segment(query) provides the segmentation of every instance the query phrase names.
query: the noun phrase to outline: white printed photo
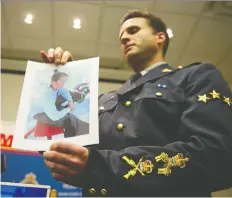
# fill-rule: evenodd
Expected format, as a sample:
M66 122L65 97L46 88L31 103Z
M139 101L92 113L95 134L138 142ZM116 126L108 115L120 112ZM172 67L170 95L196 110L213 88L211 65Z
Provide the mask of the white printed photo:
M25 150L44 151L49 149L50 145L56 141L69 141L81 146L98 143L99 139L98 130L98 86L99 58L91 58L89 59L70 62L63 66L56 66L53 64L40 63L29 61L28 62L21 96L12 147Z

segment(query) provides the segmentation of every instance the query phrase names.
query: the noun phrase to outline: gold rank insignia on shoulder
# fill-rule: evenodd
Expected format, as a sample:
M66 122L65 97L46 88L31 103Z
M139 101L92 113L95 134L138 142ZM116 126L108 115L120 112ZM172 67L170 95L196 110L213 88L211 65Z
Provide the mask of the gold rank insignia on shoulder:
M163 69L162 72L165 73L173 71L170 69L165 68L167 69Z
M214 90L208 94L212 95L213 99L217 99L216 98L220 99L220 93L218 93Z
M224 96L224 100L222 100L230 106L232 103L229 97L228 98Z
M123 156L122 159L124 159L132 168L128 173L124 175L124 178L128 179L132 176L133 176L138 172L143 176L145 176L144 172L145 173L151 173L153 170L154 166L150 160L141 161L143 160L143 157L141 158L137 164L136 164L134 160L131 159L126 156Z
M171 157L168 157L168 154L162 152L160 155L155 157L156 162L163 161L164 163L164 167L162 168L158 168L158 174L164 175L166 176L170 175L172 171L171 168L174 167L184 168L187 165L185 164L189 159L190 158L185 158L184 159L183 154L179 153L175 156Z
M232 102L229 97L223 96L221 96L221 94L215 90L212 90L212 91L208 93L210 96L211 94L211 98L207 97L207 95L208 94L200 95L196 96L198 97L198 102L201 102L206 103L208 99L209 100L213 101L213 99L221 100L223 102L229 105L230 107L232 104Z
M199 102L203 102L206 103L208 99L209 101L210 99L210 98L206 96L206 94L202 95L198 95L198 100Z

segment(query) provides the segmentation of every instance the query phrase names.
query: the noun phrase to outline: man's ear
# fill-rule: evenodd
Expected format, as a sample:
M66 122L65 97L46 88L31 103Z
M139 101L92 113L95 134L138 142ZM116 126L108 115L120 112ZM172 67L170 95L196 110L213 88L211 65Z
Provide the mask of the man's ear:
M156 34L157 38L157 42L158 44L162 44L163 43L164 44L166 40L166 36L164 32L159 32L157 33Z

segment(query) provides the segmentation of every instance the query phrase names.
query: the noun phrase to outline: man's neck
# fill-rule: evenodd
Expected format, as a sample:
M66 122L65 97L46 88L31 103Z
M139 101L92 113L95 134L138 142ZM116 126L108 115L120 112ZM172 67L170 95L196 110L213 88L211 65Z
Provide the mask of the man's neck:
M163 56L156 56L154 57L150 60L140 60L142 59L138 60L138 59L135 61L131 63L130 62L131 67L136 73L139 72L140 72L146 69L152 65L157 63L160 62L164 62L164 60Z

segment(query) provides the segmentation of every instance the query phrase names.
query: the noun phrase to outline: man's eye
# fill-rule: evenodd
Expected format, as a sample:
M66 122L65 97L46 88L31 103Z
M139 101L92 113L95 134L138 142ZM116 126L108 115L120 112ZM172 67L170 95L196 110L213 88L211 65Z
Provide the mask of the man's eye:
M129 32L129 33L133 34L137 32L138 30L138 28L131 28Z

